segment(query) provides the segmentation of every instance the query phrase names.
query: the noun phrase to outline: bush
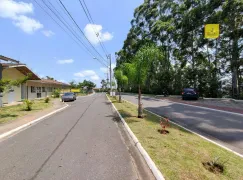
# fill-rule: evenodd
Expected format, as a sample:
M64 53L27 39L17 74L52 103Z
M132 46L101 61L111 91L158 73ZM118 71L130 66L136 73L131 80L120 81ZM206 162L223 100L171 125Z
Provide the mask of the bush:
M60 89L55 89L52 94L54 98L59 98L60 96Z
M26 99L24 101L24 109L27 111L31 111L32 110L32 106L34 102Z
M50 99L49 97L46 97L44 101L46 102L44 103L49 103Z

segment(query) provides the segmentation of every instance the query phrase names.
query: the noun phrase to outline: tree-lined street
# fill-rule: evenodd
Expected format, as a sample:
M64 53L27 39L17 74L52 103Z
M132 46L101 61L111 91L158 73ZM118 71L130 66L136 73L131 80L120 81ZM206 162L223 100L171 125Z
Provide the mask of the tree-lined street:
M131 144L128 143L127 136L114 121L114 116L111 107L106 98L105 94L97 94L92 96L78 98L77 101L69 103L70 107L63 111L44 120L13 136L0 140L0 157L1 161L0 168L0 179L4 180L35 179L90 179L94 180L109 179L154 179L148 168L139 157Z

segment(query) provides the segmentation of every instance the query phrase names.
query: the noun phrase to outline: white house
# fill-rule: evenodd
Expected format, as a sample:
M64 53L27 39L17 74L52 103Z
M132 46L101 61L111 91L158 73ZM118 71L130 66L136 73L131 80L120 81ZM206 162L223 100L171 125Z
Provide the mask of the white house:
M29 99L31 100L37 98L43 98L51 95L55 88L56 89L60 89L63 91L70 91L70 86L71 85L60 82L53 80L42 79L32 71L24 64L16 63L18 64L8 63L2 63L0 62L3 68L2 73L2 79L17 80L26 77L27 75L31 75L28 81L24 84L20 85L19 87L15 86L12 87L8 92L4 92L2 100L3 104L16 102L21 101L25 99Z

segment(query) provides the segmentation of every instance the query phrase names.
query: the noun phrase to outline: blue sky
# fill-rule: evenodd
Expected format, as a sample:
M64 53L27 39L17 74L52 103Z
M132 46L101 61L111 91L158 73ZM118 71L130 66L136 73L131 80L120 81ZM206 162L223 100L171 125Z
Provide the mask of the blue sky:
M57 80L61 80L68 83L72 80L81 81L84 79L93 80L99 87L101 79L105 79L104 67L89 54L75 43L33 0L0 0L0 18L1 30L0 37L1 41L0 46L0 54L9 57L19 60L24 63L36 73L40 76L49 76L53 77ZM133 16L134 9L142 3L142 0L124 0L120 1L108 0L87 0L85 1L95 22L95 25L91 25L85 15L78 0L62 0L62 1L95 48L97 48L102 56L105 56L93 32L93 28L99 33L99 37L103 42L108 52L112 54L112 63L115 63L114 53L120 50L130 28L130 22ZM60 7L57 0L49 0L62 14L69 23L72 24ZM42 0L36 0L42 4Z

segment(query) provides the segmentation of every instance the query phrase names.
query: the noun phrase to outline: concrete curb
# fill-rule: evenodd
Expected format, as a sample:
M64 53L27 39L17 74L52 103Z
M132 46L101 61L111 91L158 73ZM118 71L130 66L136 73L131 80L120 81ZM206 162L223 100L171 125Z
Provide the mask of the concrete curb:
M46 118L59 112L67 108L68 107L70 106L67 103L66 106L65 106L54 111L48 114L34 120L18 127L7 132L0 134L0 139L4 138L18 132L23 129L36 123Z
M155 164L152 160L148 154L142 146L135 135L134 134L129 127L119 112L111 101L107 95L106 94L107 98L112 105L113 109L114 108L118 115L125 127L129 134L133 140L135 144L135 146L136 146L143 157L151 170L153 174L157 180L164 180L164 178L162 174L158 169Z
M207 138L204 136L197 133L182 126L174 122L170 121L170 123L175 124L175 125L180 127L181 128L194 134L214 144L224 149L229 151L242 158L243 158L243 154L241 154L230 149L231 148L225 147L225 146L218 143L212 140ZM163 117L148 110L144 109L146 111L160 118L164 118ZM133 105L137 106L137 105L133 103L123 99L122 100Z

